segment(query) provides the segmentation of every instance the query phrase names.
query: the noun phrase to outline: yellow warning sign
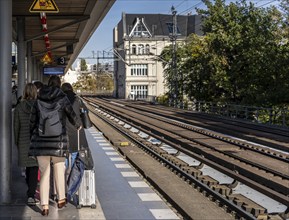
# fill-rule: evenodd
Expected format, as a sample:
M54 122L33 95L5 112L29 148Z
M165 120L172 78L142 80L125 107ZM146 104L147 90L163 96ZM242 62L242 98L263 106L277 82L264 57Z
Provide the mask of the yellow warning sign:
M52 60L48 54L45 54L41 60L43 63L51 63L52 61Z
M57 6L54 1L55 0L34 0L34 1L29 10L32 13L47 12L54 13L58 13L59 11L58 7Z

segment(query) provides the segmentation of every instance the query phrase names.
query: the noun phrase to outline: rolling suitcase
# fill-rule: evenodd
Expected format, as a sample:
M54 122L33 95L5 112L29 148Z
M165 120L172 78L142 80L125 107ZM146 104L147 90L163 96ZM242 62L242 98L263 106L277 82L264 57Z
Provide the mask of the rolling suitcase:
M80 208L84 206L89 206L92 208L96 208L96 203L95 184L95 173L93 169L91 170L84 170L84 172L79 189L78 190L78 203L77 208ZM78 132L78 150L80 150L79 131Z
M77 208L81 208L83 206L89 206L92 208L96 208L95 186L95 175L94 170L85 170L83 176L80 186L78 190L78 204Z

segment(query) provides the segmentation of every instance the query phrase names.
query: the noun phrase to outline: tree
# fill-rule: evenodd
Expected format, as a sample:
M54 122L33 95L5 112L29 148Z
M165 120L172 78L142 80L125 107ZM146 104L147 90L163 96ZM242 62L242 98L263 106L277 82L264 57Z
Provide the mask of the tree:
M90 76L92 75L88 73L84 73L78 76L78 81L72 85L75 91L86 92L94 93L94 88L95 82L94 77Z
M109 92L113 91L113 78L106 74L88 73L83 73L78 77L78 81L72 85L75 91L78 91L88 93L97 94L97 92Z
M199 9L198 12L205 17L203 25L203 29L208 40L208 48L210 68L210 80L216 84L216 88L215 98L229 102L248 104L254 104L271 105L275 103L276 99L272 97L272 93L276 87L276 79L281 77L283 79L285 67L283 62L287 52L281 49L283 36L279 33L282 25L282 17L279 11L275 7L265 8L261 8L255 7L252 2L248 4L245 0L235 3L231 3L225 6L225 1L221 0L216 0L214 5L209 1L204 1L207 6L207 10ZM282 83L288 91L287 79ZM280 57L280 50L284 52ZM281 69L275 67L282 65Z
M178 45L177 55L178 67L178 73L182 73L182 77L173 78L171 59L172 49L170 46L165 48L161 55L163 61L165 82L167 86L171 86L173 80L178 80L179 85L184 85L183 90L188 96L197 100L257 105L268 107L283 105L289 102L289 95L281 95L284 94L289 94L289 66L288 19L289 15L288 4L288 0L282 0L285 13L281 13L276 7L261 8L255 7L253 3L248 3L244 0L226 5L224 0L215 0L213 3L208 0L204 0L208 9L197 9L198 13L204 17L203 26L204 36L190 35L185 45Z
M81 71L87 71L87 67L86 60L85 59L81 59L80 68Z
M190 97L199 100L214 101L214 94L218 94L216 86L217 84L216 80L214 80L212 76L215 71L211 65L211 61L215 59L213 54L209 53L209 49L208 44L209 43L208 36L201 37L194 34L188 38L187 43L185 47L184 53L186 58L183 59L183 63L180 68L184 74L183 79L184 77L184 92Z
M284 14L284 24L282 28L283 31L284 29L284 33L286 38L286 42L288 43L289 37L289 0L283 0L279 1L281 2L281 7Z

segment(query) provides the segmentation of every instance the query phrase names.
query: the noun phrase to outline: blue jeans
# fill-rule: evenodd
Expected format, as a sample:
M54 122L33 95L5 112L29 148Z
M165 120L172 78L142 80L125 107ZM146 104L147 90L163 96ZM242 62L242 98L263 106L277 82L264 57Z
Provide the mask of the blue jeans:
M73 165L76 158L78 152L72 152L74 153L70 153L69 157L71 157L69 159L71 160L66 159L65 164L66 168L70 168L68 167L72 168ZM70 161L71 164L69 164Z

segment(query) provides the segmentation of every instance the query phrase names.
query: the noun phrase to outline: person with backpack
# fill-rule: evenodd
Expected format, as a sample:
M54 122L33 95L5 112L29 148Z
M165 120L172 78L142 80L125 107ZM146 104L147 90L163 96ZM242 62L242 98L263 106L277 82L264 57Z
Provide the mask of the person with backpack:
M28 199L27 202L28 205L35 205L39 202L35 197L38 179L38 166L37 161L33 159L28 157L28 153L30 144L30 139L29 126L31 110L34 104L37 97L37 88L31 83L26 84L24 89L22 98L19 103L14 110L13 124L15 145L17 146L18 152L18 165L25 168L26 183L28 187L27 194Z
M66 94L60 89L61 81L59 76L54 75L49 78L48 85L41 88L38 94L38 98L32 110L30 121L30 127L31 139L29 155L33 157L36 157L38 162L41 176L40 183L40 197L42 208L43 208L41 214L44 216L48 216L49 212L49 202L50 180L50 163L53 162L53 175L55 179L55 186L58 197L58 209L62 209L66 204L65 185L65 159L69 156L68 145L68 138L66 128L66 117L76 129L81 129L81 123L78 119Z

